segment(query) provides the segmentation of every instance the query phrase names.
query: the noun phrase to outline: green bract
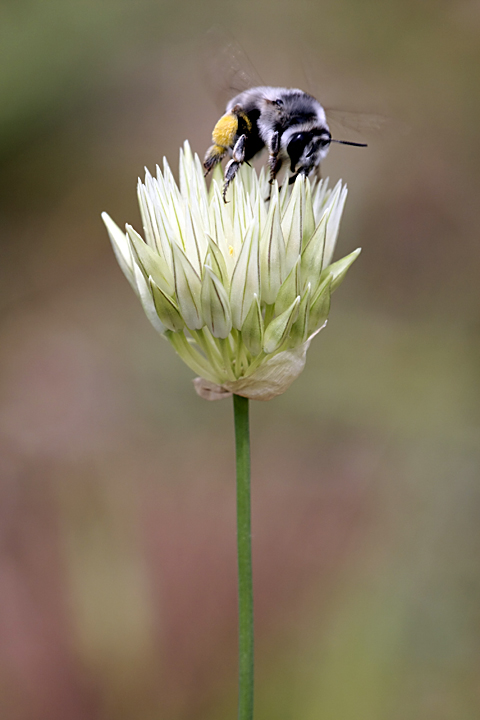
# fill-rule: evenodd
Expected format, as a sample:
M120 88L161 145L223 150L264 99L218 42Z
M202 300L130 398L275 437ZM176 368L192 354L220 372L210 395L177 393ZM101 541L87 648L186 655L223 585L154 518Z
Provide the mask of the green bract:
M138 193L145 240L128 224L124 234L105 212L103 216L119 265L138 296L149 319L191 369L200 376L194 381L198 393L210 400L234 393L255 399L266 400L284 392L303 369L307 350L313 336L325 325L330 307L330 297L359 253L359 248L338 262L331 263L347 190L340 182L330 191L327 181L312 181L298 175L294 185L270 186L263 170L259 177L251 167L243 166L231 187L227 204L223 203L221 170L218 165L208 190L198 156L194 156L186 142L180 153L180 181L178 186L166 161L162 172L158 167L156 179L146 172L145 183L138 182Z

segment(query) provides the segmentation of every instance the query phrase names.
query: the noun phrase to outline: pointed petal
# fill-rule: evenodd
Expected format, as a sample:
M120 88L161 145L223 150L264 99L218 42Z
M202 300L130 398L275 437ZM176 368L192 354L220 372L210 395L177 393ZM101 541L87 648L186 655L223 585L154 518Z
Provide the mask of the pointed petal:
M286 248L286 273L288 274L294 265L301 251L302 244L303 224L302 192L303 182L304 182L300 176L295 181L281 224Z
M165 327L174 332L180 331L183 329L185 324L176 304L174 300L165 293L155 282L150 275L149 280L150 289L152 293L154 303L157 314Z
M269 211L266 223L260 241L260 264L261 296L262 302L269 304L274 303L285 276L286 253L285 246L280 220L278 185L272 191Z
M224 257L219 247L209 235L205 235L208 242L208 251L207 258L210 258L210 262L208 263L227 290L230 284L226 265Z
M311 302L309 315L308 318L308 335L314 332L326 322L330 309L332 286L332 275L327 275L316 292Z
M230 292L230 301L233 326L239 330L241 329L255 294L259 295L258 235L255 223L253 220L244 240L232 277Z
M157 249L157 240L152 224L152 219L149 204L149 199L145 187L138 177L137 186L137 196L142 220L142 224L145 237L145 241L152 249Z
M137 189L137 193L144 232L146 241L149 246L166 260L171 269L171 261L170 238L173 234L169 225L168 220L157 190L159 184L148 175L148 188L138 181Z
M311 286L309 282L301 300L298 309L298 315L290 330L289 337L289 347L296 347L304 343L308 336L308 321L310 312L311 300Z
M312 198L313 208L316 224L319 222L324 212L325 205L331 192L328 190L329 178L327 177L318 181L315 186L312 193Z
M207 265L204 268L204 274L201 292L202 314L204 322L214 337L219 338L226 338L229 334L232 328L232 321L229 300L226 292L221 282Z
M133 264L129 244L126 235L120 229L107 213L103 212L101 216L107 230L115 256L125 276L137 294L137 286L135 280L133 269Z
M210 185L208 193L209 204L212 200L214 195L214 183L219 187L223 187L224 177L222 165L219 162L214 168L211 175Z
M328 265L330 263L333 256L344 206L348 191L346 186L342 186L341 181L339 181L333 190L326 206L331 205L331 211L328 222L325 249L325 258L324 263Z
M166 184L171 194L173 194L174 198L178 200L181 196L179 189L166 157L163 157L163 176Z
M303 209L302 247L305 247L310 240L315 230L316 226L312 201L311 186L310 181L304 182Z
M150 274L155 281L167 294L172 295L174 290L174 283L172 274L165 260L148 246L141 237L131 226L127 225L126 229L133 259L143 273L147 281Z
M173 253L175 291L179 309L187 327L192 330L202 329L204 323L201 312L201 283L200 278L189 261L182 250L175 243L172 245Z
M361 252L361 248L357 248L356 250L338 261L328 266L322 273L322 281L328 274L332 275L332 292L337 289L343 280L349 268L353 263Z
M185 143L183 147L180 148L179 153L179 179L180 191L182 195L187 196L190 194L191 186L191 171L193 160L193 156L189 144Z
M239 246L237 254L235 253L233 234L233 229L230 215L229 206L225 206L219 186L213 180L213 197L210 207L210 228L213 239L216 243L225 259L229 277L232 276L241 248ZM240 246L241 242L241 238L238 239Z
M309 283L311 283L314 293L319 285L322 270L328 219L328 214L325 213L318 225L313 235L308 243L303 249L301 259L301 270L302 282L305 286Z
M283 345L287 338L291 327L296 318L300 301L300 296L298 296L287 310L270 322L265 331L263 349L268 354L273 353Z
M169 217L169 204L162 191L163 183L163 178L161 183L155 179L151 179L148 190L139 180L137 191L144 230L147 239L149 235L153 237L153 243L149 243L166 261L171 270L173 270L172 262L171 243L174 237L174 232L170 224Z
M301 294L301 276L300 272L301 264L301 258L299 257L280 289L275 304L275 311L276 315L279 315L285 311L296 297Z
M148 319L156 330L161 334L165 333L166 328L158 316L154 303L151 289L138 265L134 264L134 271L135 279L137 286L137 291L145 313Z
M235 240L234 247L237 254L239 253L241 240L245 235L246 231L250 224L253 218L253 214L248 200L245 191L243 184L238 177L233 185L233 236Z
M282 216L283 217L289 199L290 193L290 187L287 176L283 181L281 189L279 195L279 204Z
M254 357L260 354L262 350L264 334L264 324L258 296L254 293L254 298L241 330L243 342L249 351Z
M201 257L203 254L200 250L198 239L199 231L195 232L194 223L190 207L186 204L182 215L183 222L182 233L183 245L186 256L198 274L200 275L202 271L202 262Z

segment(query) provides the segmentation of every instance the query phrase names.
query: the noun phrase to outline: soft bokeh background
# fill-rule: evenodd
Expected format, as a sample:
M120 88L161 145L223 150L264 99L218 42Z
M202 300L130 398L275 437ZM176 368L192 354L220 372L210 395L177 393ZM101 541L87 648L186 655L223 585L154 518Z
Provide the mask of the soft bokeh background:
M2 260L0 271L0 716L5 720L223 720L236 714L236 586L232 410L229 402L207 404L194 394L190 372L154 332L116 264L99 217L102 210L141 229L135 194L136 178L166 155L174 166L184 138L202 155L221 110L206 78L205 32L218 21L239 40L265 82L308 88L327 106L400 117L402 127L368 138L369 150L333 146L323 173L346 179L351 190L339 239L339 256L361 245L364 251L335 297L329 326L310 350L306 370L284 397L252 407L254 557L257 646L257 720L473 720L480 716L480 631L479 326L480 5L478 0L360 0L207 2L156 0L3 0L0 9L0 211ZM351 130L336 133L359 140Z

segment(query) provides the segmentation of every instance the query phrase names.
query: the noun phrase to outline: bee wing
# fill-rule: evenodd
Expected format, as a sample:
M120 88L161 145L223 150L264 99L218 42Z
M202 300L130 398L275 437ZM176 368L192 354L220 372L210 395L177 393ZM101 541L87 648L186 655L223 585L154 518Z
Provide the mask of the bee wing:
M307 90L322 103L325 111L330 129L334 138L338 139L345 131L356 134L352 139L356 139L383 136L406 134L411 130L408 124L396 116L380 113L370 113L344 110L323 105L322 94L318 91L320 83L319 68L322 68L322 63L313 51L307 48L304 53L301 64ZM324 70L320 75L326 75ZM324 83L328 86L328 82Z
M238 41L221 25L215 25L207 33L205 66L207 83L219 105L219 110L224 110L227 103L231 98L249 88L264 85L257 71Z
M333 136L336 137L344 131L353 132L364 138L372 137L377 135L402 134L406 134L409 130L408 125L399 119L376 113L371 113L357 112L334 109L326 107L325 110L329 126Z

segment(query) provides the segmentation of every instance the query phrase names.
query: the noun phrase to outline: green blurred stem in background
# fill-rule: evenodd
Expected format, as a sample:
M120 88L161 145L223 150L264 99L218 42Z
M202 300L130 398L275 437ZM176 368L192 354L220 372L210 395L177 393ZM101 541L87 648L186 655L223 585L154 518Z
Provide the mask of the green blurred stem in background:
M239 620L239 689L238 720L252 720L253 716L254 656L253 599L251 535L250 455L249 422L249 399L233 394L235 429L236 459L237 493L237 544L238 566Z

